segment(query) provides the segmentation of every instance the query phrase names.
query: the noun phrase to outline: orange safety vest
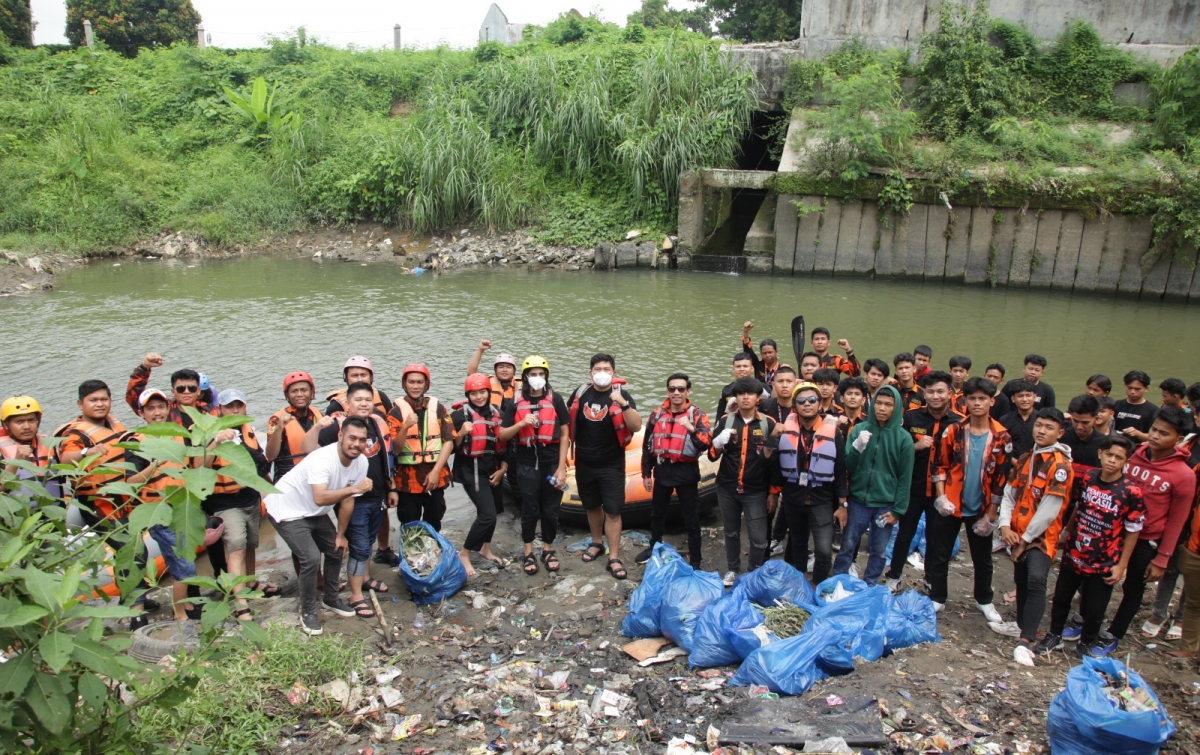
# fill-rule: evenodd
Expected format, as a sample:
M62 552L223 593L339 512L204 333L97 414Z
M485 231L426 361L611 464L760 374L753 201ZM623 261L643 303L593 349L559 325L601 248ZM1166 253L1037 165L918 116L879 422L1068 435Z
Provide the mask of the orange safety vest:
M490 403L496 407L500 407L505 399L512 400L521 391L522 385L520 378L516 377L512 380L507 388L504 388L498 377L490 376Z
M943 482L946 497L955 505L955 517L962 517L962 495L964 486L970 430L969 419L964 418L949 427L931 449L931 460L932 482ZM983 499L982 505L985 510L990 504L998 504L1003 494L1004 481L1002 476L1012 449L1010 434L997 420L989 418L989 427L981 467Z
M110 416L106 420L106 425L97 424L81 416L58 428L54 433L55 437L65 437L72 435L82 440L85 448L104 445L106 451L88 465L88 471L124 461L124 449L111 445L120 441L127 431L124 425ZM97 497L101 487L123 477L123 472L97 473L74 479L73 486L73 493L76 498L87 496L105 518L111 517L119 506L115 501L105 498Z
M275 462L289 459L297 464L308 455L301 450L304 437L306 432L298 421L293 421L283 426L284 430L284 437L287 441L288 454L275 457ZM285 415L291 414L295 418L295 412L290 405L274 413L268 420L268 434L279 426ZM314 423L322 418L321 411L309 405L308 410L311 414Z
M158 468L155 475L145 482L140 490L140 499L142 503L157 503L163 501L165 490L169 487L181 487L185 484L183 480L177 477L173 477L174 470L182 470L182 466L173 462L163 462ZM134 432L129 439L140 442L146 437ZM183 444L184 440L180 437L172 437L171 439ZM134 476L131 470L128 476Z
M621 447L625 449L634 434L629 430L624 419L623 410L613 402L608 409L608 415L616 431L618 441ZM570 437L573 442L576 436L576 420L580 406L582 393L592 385L586 382L575 393L569 411L569 426ZM612 390L620 390L619 386L614 384Z
M423 400L426 404L424 422L418 422L408 427L402 443L398 444L397 465L414 465L436 462L442 448L442 438L441 429L437 414L438 399L426 395ZM396 419L395 414L398 409L400 422L405 422L411 417L415 417L417 411L409 403L405 396L394 403L392 418Z
M37 434L31 447L32 456L26 460L44 469L49 463L49 449L40 441L44 436ZM12 439L5 428L0 427L0 457L9 460L16 459L17 449L22 444Z
M217 481L213 490L213 495L222 495L233 494L241 491L243 486L232 479L218 473ZM258 451L260 447L253 429L248 423L239 428L242 439L242 444L248 449ZM229 462L220 457L214 457L211 468L216 471L228 466Z
M1056 519L1038 539L1030 544L1034 547L1044 550L1051 559L1055 557L1058 539L1063 524L1062 519L1073 482L1074 474L1069 458L1057 449L1049 454L1028 452L1021 459L1019 470L1010 484L1016 499L1009 527L1019 535L1023 535L1035 515L1045 493L1051 483L1064 491L1063 496L1064 502Z
M522 394L517 397L515 404L514 424L520 424L529 414L536 414L537 422L532 426L522 426L518 431L517 440L520 445L526 446L559 444L560 440L558 429L558 417L550 390L546 392L534 402L528 399Z
M343 410L347 410L346 401L347 388L343 388L336 391L331 392L326 396L326 400L331 402L336 400ZM373 395L374 411L380 415L386 417L387 411L380 394L376 388L372 385Z

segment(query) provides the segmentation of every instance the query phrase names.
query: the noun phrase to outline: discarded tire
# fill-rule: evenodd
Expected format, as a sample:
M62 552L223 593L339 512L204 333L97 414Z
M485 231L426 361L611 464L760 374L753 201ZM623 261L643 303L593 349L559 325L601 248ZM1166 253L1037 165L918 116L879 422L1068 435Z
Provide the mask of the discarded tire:
M168 655L178 656L182 652L194 652L200 648L199 638L194 635L185 640L182 633L182 627L177 621L168 622L155 622L139 629L132 633L132 642L127 652L130 656L147 663L156 663Z

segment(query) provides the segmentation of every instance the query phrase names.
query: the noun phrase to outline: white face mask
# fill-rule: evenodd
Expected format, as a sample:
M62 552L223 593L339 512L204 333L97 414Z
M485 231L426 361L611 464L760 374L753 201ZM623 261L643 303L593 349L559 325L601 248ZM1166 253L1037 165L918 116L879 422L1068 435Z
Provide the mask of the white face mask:
M599 388L605 388L611 385L613 377L612 373L606 372L592 374L592 381L593 385Z
M546 378L539 376L530 376L527 381L531 389L535 391L540 391L544 389L547 383Z

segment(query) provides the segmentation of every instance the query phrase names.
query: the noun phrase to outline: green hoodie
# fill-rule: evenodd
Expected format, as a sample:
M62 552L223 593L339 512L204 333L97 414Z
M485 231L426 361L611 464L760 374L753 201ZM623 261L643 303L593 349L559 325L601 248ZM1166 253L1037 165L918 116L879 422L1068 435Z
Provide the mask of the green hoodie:
M846 445L846 466L850 479L849 500L865 504L868 508L889 508L898 519L908 508L915 453L911 436L903 427L903 410L898 389L886 384L876 394L876 398L885 391L890 393L897 408L885 427L881 428L876 417L873 405L867 409L867 421L857 424L849 435ZM854 449L854 441L864 432L870 432L870 439L862 452Z

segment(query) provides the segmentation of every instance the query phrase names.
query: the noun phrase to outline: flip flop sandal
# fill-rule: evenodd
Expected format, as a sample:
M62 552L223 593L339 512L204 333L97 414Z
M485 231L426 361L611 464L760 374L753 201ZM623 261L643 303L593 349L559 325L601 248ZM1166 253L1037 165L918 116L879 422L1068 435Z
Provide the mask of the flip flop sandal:
M250 585L250 591L261 591L264 598L271 598L280 596L282 592L281 588L269 582L264 583L257 580Z
M1174 622L1167 632L1164 639L1168 641L1177 641L1182 639L1183 629L1182 624Z
M363 589L372 590L381 593L388 593L390 591L387 585L378 580L373 579L369 579L363 582Z
M251 609L247 608L242 608L234 611L233 616L237 621L247 620L251 620Z
M605 552L606 548L602 543L592 542L587 547L581 556L581 560L587 564L596 560Z
M1010 592L1003 595L1003 602L1006 604L1012 604L1016 603L1016 590Z
M365 599L352 602L348 605L355 611L355 614L358 618L367 619L375 618L376 614Z
M559 571L560 565L559 561L556 556L554 550L544 550L541 555L541 559L548 572L555 573Z
M526 575L533 575L537 574L539 570L537 558L531 554L528 554L523 557L523 569Z
M1156 623L1148 619L1142 626L1140 631L1143 637L1148 638L1153 638L1158 636L1162 628L1162 623Z
M627 571L620 559L613 558L615 559L609 559L606 566L606 570L618 580L625 580L627 577ZM618 565L615 569L613 565L614 563Z

